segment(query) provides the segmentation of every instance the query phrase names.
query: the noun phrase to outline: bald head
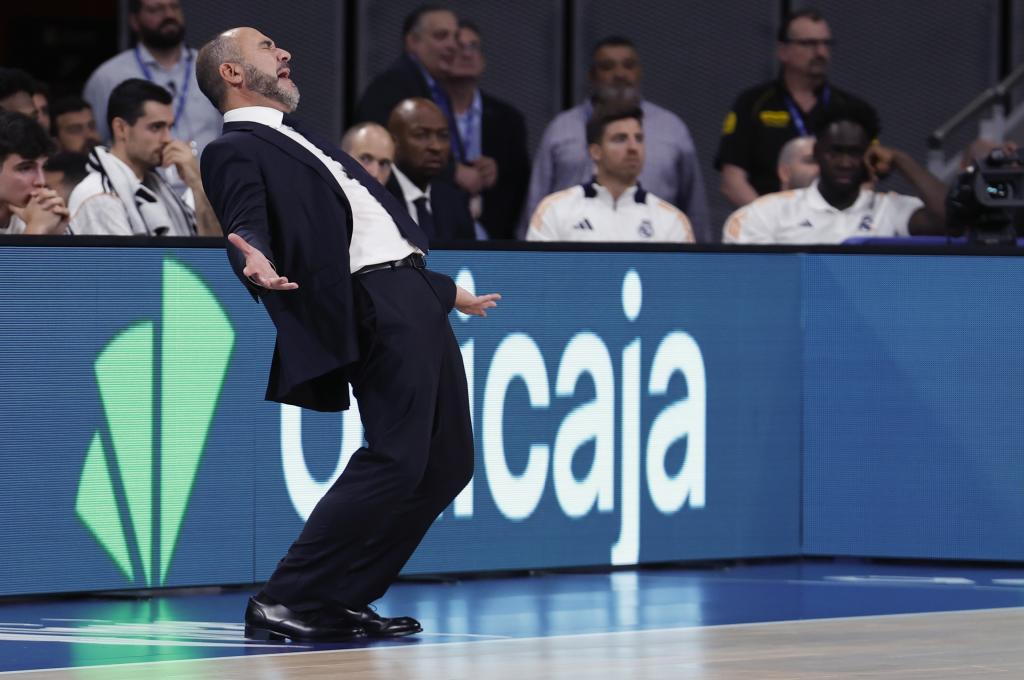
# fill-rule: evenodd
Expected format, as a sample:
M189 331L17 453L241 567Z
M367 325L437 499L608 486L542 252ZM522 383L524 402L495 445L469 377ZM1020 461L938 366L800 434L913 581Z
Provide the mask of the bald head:
M386 184L390 176L395 156L395 145L391 135L386 129L376 123L368 122L359 124L349 129L342 138L341 145L342 150L354 158L373 176L382 184Z
M444 114L434 102L425 98L416 97L403 100L394 107L388 119L388 129L394 136L404 126L417 122L427 121L434 123L439 119L445 123Z
M811 136L803 136L791 139L783 147L780 152L777 165L777 172L782 190L787 190L803 188L809 186L817 177L819 173L818 164L814 157L815 138Z
M446 118L437 105L425 98L410 98L399 103L392 111L388 121L388 128L396 143L396 153L395 160L397 167L422 189L447 166L450 152L450 136Z
M252 27L237 27L223 32L200 48L196 63L196 74L199 87L215 107L222 112L243 106L261 105L291 113L296 108L299 100L298 87L291 81L290 54L274 44L272 39Z

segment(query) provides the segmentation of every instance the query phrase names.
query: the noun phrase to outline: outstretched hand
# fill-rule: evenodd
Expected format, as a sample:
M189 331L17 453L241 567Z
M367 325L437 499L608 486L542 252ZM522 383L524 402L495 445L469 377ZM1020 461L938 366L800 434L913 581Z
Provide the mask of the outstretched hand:
M497 306L497 300L501 299L501 294L495 293L480 295L475 295L466 290L461 287L457 286L455 306L458 310L464 314L484 317L488 316L486 310Z
M257 249L252 246L241 237L233 233L228 235L228 241L242 252L245 258L245 265L243 269L243 275L258 286L272 290L293 290L299 287L297 283L291 282L285 277L279 276L270 261Z

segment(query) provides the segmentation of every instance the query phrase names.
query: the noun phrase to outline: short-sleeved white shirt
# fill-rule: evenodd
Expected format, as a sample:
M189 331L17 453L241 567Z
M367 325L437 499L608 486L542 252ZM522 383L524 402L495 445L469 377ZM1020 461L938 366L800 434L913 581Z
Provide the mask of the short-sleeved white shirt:
M684 213L671 204L644 190L638 185L629 188L615 200L606 188L593 181L554 193L542 200L533 214L527 234L527 240L536 241L633 242L662 242L691 243L695 240L690 221Z
M749 244L837 244L854 237L885 237L908 236L910 217L925 205L919 198L889 192L881 193L863 188L856 201L844 210L837 209L822 198L816 181L807 188L768 194L737 210L726 221L723 231L724 243Z

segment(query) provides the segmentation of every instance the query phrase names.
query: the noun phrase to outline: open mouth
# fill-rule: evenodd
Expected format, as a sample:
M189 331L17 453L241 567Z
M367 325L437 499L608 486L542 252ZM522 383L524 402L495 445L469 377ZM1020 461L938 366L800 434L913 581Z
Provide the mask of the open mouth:
M283 68L278 71L277 74L278 79L286 80L290 80L290 68Z

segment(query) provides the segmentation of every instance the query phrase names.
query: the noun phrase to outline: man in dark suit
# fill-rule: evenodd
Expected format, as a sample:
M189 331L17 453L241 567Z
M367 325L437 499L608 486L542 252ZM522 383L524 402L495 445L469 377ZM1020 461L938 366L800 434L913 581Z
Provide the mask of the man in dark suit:
M452 102L456 125L465 153L465 159L481 172L482 192L473 196L470 203L473 216L493 239L513 239L528 187L530 170L525 119L520 111L511 105L480 90L480 81L486 67L479 29L471 22L460 19L457 39L459 50L444 84Z
M388 128L396 143L394 167L386 186L391 193L402 202L413 219L432 241L471 240L475 239L474 224L469 208L467 195L456 187L444 174L449 158L449 128L440 109L432 101L422 98L410 98L399 103L389 117Z
M403 22L403 53L387 70L375 77L365 90L357 103L355 111L355 122L371 121L386 125L391 112L400 101L412 97L422 97L435 100L448 97L439 82L449 74L457 49L456 39L457 19L452 11L433 5L423 5L408 15Z
M391 112L400 101L414 97L430 99L440 108L449 126L452 163L445 169L445 174L452 178L457 186L471 196L479 194L484 188L483 178L479 169L467 160L457 129L451 103L443 84L450 75L457 49L456 36L458 22L454 12L437 5L421 5L408 15L403 22L403 53L391 66L371 81L356 105L354 122L372 121L387 126Z
M204 45L196 62L200 89L224 115L224 134L205 149L202 162L203 182L229 241L229 256L234 269L253 295L263 302L278 331L266 398L317 410L334 411L347 408L349 383L359 403L367 444L355 452L343 474L315 507L302 531L259 594L251 598L245 613L246 635L258 639L344 640L363 635L389 637L419 632L420 624L410 617L384 618L368 606L388 588L437 516L469 481L473 466L472 437L465 376L459 348L446 317L452 307L483 317L499 295L475 296L456 286L448 277L425 269L426 237L395 200L356 161L284 115L296 109L300 93L290 78L290 55L254 28L235 28Z

